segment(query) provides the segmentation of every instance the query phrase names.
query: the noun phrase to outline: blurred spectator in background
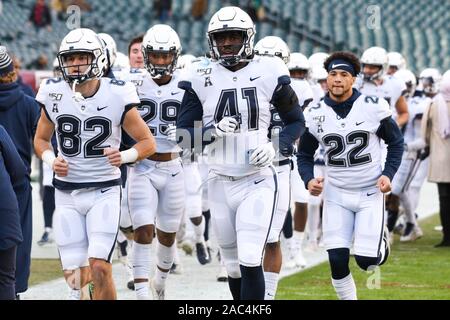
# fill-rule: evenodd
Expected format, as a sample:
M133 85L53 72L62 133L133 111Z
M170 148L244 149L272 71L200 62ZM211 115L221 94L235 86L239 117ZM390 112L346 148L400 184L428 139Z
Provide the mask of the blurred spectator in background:
M17 75L18 79L17 81L20 87L25 94L34 98L35 96L35 94L32 89L29 85L24 83L20 75L21 66L21 62L19 58L17 56L13 56L12 58L14 66L14 69Z
M2 201L0 203L0 300L13 300L16 298L15 283L16 259L17 246L23 241L22 233L20 225L20 218L17 197L14 187L20 186L21 184L25 183L26 169L10 137L4 127L0 125L0 192Z
M14 69L13 63L6 51L5 47L0 46L0 125L3 125L10 136L22 160L26 167L26 177L25 182L15 189L18 202L23 241L17 248L16 263L16 294L24 292L28 289L28 281L30 270L30 265L32 234L32 191L30 179L33 138L36 131L37 124L40 114L40 109L35 99L24 94L17 82L17 75Z
M260 0L242 0L240 4L241 7L247 12L254 22L264 20L265 16L264 6L262 5L262 1Z
M172 4L172 0L155 0L154 3L154 9L156 13L158 19L163 23L171 16L172 12L171 13Z
M91 11L92 9L91 5L87 2L84 0L72 0L68 2L68 5L74 5L79 7L81 11Z
M208 5L208 1L206 0L193 0L192 5L191 11L192 17L196 20L201 20L206 12L207 10Z
M48 59L46 55L44 54L40 54L38 58L33 61L29 64L27 65L27 69L32 70L49 70L48 65Z
M437 183L438 189L440 208L440 217L443 230L443 240L435 247L450 247L450 71L447 71L442 78L438 95L434 97L433 102L424 113L422 124L422 135L425 139L425 143L430 147L430 159L428 175L428 181Z
M130 62L130 67L133 68L143 68L144 66L144 61L142 52L142 48L141 48L143 40L143 34L132 39L128 47L128 54Z
M66 5L64 0L52 0L51 3L52 20L56 20L57 19L61 21L64 20L64 17L66 9Z
M32 9L30 13L29 19L29 23L33 23L35 27L36 31L38 31L42 28L46 27L48 31L51 31L51 25L52 21L50 11L44 0L37 0Z

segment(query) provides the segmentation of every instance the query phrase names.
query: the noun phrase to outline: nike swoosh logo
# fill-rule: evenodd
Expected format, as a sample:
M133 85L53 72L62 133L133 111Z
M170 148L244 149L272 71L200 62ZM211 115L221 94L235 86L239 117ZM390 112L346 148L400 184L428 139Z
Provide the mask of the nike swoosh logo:
M256 181L254 181L254 184L258 184L266 179L264 178Z
M347 64L334 64L330 67L333 69L340 66L347 66Z
M171 92L171 95L175 95L181 93L179 92Z
M178 176L177 175L181 172L176 172L178 173L172 174L172 177Z
M374 193L367 193L367 196L370 196L376 193L377 192L372 192Z
M365 121L361 122L358 122L360 123L356 122L356 126L358 126L365 122Z
M101 192L102 194L112 189L110 188L106 189L102 189Z
M100 108L102 107L97 107L97 111L100 111L108 107L109 106L105 106L105 107Z
M253 81L261 77L262 76L259 76L254 78L250 77L250 81Z

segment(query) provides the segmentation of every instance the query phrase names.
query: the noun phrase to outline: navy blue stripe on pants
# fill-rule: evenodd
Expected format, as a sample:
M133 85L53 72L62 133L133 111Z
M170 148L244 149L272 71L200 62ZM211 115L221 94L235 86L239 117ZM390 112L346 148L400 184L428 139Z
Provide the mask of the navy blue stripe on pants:
M16 255L17 245L5 250L0 250L0 300L15 300L16 295L15 292L15 282L16 260Z

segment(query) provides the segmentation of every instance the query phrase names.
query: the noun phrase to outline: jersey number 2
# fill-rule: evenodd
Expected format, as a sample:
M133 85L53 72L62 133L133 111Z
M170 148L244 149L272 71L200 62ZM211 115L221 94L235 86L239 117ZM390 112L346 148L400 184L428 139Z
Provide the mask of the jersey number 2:
M353 131L344 138L343 136L336 134L330 134L323 137L323 141L326 146L331 148L326 153L328 160L327 162L329 166L341 167L356 166L371 162L372 161L370 153L361 155L361 153L368 145L369 137L369 133L364 131ZM356 145L347 153L347 158L339 157L346 149L346 145Z
M77 156L81 151L81 138L80 138L82 127L82 121L76 117L68 115L57 117L57 130L60 148L62 153L67 156L72 157ZM99 146L102 144L108 139L112 132L112 125L109 119L102 117L92 117L85 120L83 128L84 131L95 131L96 129L100 129L100 133L87 141L84 145L84 158L95 158L104 156L103 151L104 147Z

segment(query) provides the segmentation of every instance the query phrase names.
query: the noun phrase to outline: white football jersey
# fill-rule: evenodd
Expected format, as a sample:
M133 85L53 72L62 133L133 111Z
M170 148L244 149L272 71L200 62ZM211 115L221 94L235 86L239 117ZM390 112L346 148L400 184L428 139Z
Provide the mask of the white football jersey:
M394 117L395 119L397 115L396 110L396 104L398 100L403 94L406 89L407 89L405 83L397 77L393 76L384 76L382 84L378 86L374 82L370 82L364 81L359 77L355 83L355 88L360 91L364 95L369 96L373 96L385 99L389 104Z
M380 125L380 121L392 115L389 106L384 99L362 95L354 103L350 112L344 120L338 116L332 108L322 100L319 107L310 107L305 114L306 125L311 133L325 150L325 161L327 168L327 181L337 187L348 189L355 189L375 186L382 172L382 156L380 140L376 133Z
M103 154L106 147L119 148L121 139L121 125L126 112L131 108L139 104L139 98L133 85L117 79L101 78L99 88L95 95L78 102L73 99L74 94L69 84L60 79L48 79L43 81L36 96L36 100L43 105L48 119L54 123L56 132L59 155L67 161L69 166L68 175L64 177L55 177L54 186L61 189L74 189L99 186L104 186L113 181L120 183L120 171L118 167L112 166Z
M408 106L409 118L404 131L404 143L408 143L413 141L421 137L421 123L423 114L428 106L431 104L432 100L431 98L424 96L421 97L417 96L408 100Z
M257 56L245 67L235 72L231 71L214 61L204 60L192 65L185 80L190 82L193 90L198 97L203 107L203 126L206 127L218 123L223 117L234 116L238 119L239 127L236 133L217 139L208 146L208 159L211 169L220 174L234 176L244 176L259 171L259 168L249 164L249 156L256 147L269 141L268 132L271 121L271 101L280 77L289 77L289 72L282 60L277 57Z
M167 140L167 136L165 132L169 124L175 124L182 99L185 91L177 87L181 71L177 70L173 73L171 81L167 84L160 86L153 80L146 69L131 69L124 79L125 80L133 83L136 87L141 103L138 109L142 117L147 124L156 140L156 152L161 153L179 152L181 150L176 143Z

